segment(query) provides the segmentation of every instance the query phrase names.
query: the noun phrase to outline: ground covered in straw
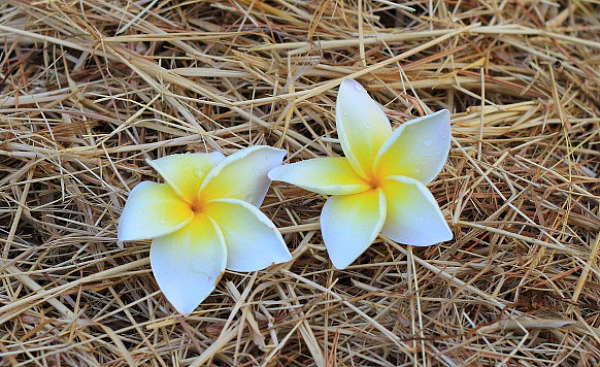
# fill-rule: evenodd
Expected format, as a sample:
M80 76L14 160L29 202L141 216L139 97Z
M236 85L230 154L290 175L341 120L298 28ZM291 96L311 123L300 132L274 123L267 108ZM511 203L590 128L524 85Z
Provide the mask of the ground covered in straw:
M600 157L600 6L594 1L413 1L401 6L386 0L248 0L196 1L2 0L0 12L0 366L193 366L524 365L594 366L600 363L599 177ZM427 248L412 248L380 237L348 270L333 270L320 235L318 217L326 197L282 184L273 185L262 209L280 228L295 260L251 274L227 272L211 296L189 317L178 316L159 291L149 268L149 242L116 243L116 226L127 195L140 180L160 180L145 160L182 152L218 151L229 154L242 147L268 143L289 150L286 162L342 154L335 129L334 107L337 87L344 76L356 78L383 105L394 126L431 111L447 108L452 112L453 143L448 163L430 187L452 228L455 240Z

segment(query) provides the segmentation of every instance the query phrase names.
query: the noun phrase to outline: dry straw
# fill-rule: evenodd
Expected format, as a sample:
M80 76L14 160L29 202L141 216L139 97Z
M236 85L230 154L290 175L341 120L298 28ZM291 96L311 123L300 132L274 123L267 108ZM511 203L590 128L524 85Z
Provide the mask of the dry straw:
M600 9L594 1L416 1L397 4L393 1L272 0L194 1L2 0L0 12L0 366L316 366L401 365L438 366L535 365L592 366L600 363L599 177L600 159ZM128 191L143 179L159 179L144 161L173 153L219 151L228 154L248 145L268 144L289 150L288 161L342 154L334 126L335 90L344 76L356 77L383 106L395 126L430 111L448 107L452 113L453 143L448 163L430 188L455 232L455 240L428 248L412 248L381 238L347 270L335 271L330 264L319 232L318 215L326 198L278 183L270 192L262 209L280 228L294 256L293 262L250 274L226 273L216 291L188 319L177 316L158 290L149 268L147 242L116 244L116 225Z

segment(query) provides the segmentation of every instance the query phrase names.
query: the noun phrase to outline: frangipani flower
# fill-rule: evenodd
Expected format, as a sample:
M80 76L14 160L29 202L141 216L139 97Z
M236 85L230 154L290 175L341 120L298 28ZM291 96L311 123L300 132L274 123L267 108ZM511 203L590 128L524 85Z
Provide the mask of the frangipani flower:
M175 308L182 314L189 314L212 292L226 268L235 271L256 271L275 263L288 262L291 256L279 232L268 218L257 208L263 201L270 183L266 172L281 164L286 151L264 146L255 146L237 152L225 158L220 152L172 155L148 162L165 179L166 183L141 182L131 192L123 210L118 226L118 241L153 239L150 252L151 267L162 292Z
M405 123L393 132L387 116L361 85L352 79L343 79L339 90L336 108L336 124L339 138L345 157L331 157L314 159L277 167L269 172L269 179L286 182L316 193L332 196L325 202L320 219L322 235L333 265L341 270L346 267L365 251L381 232L397 242L418 246L427 246L452 239L452 234L435 199L426 187L439 173L446 161L450 147L450 135L449 112L444 110Z

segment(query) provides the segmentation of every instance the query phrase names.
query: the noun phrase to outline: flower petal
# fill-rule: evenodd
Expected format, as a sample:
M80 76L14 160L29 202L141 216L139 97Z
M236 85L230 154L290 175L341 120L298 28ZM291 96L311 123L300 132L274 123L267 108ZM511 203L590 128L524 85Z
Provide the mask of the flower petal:
M225 158L222 153L216 152L210 153L176 154L163 157L153 161L147 161L165 180L172 188L188 202L193 203L196 199L201 185L205 177L209 172L213 168Z
M393 176L383 182L383 187L387 201L387 218L381 232L395 241L416 246L427 246L452 239L453 235L438 205L430 191L420 181L407 177Z
M193 220L182 229L170 235L154 239L151 246L150 257L153 272L161 291L178 312L185 314L192 312L213 290L225 269L227 253L223 237L219 229L209 217L203 214L194 215Z
M246 202L235 199L221 199L208 202L205 207L205 213L215 221L223 233L228 254L227 261L227 268L236 271L256 271L278 263L286 262L292 259L291 255L280 233L271 221L256 207Z
M281 181L286 182L310 191L326 195L342 195L353 194L365 191L369 189L369 185L359 176L356 173L346 158L342 157L328 157L307 160L291 164L276 167L270 171L268 175L271 180Z
M228 198L238 199L249 202L254 205L259 206L263 201L271 181L270 181L266 174L275 167L281 164L282 160L287 151L266 146L254 146L239 151L229 156L213 169L206 178L201 188L200 193L201 200L205 202L215 199Z
M189 205L181 199L169 185L144 181L135 186L131 192L127 200L119 221L118 230L118 241L128 241L148 239L169 234L185 226L193 218L193 213Z
M383 225L386 215L386 204L385 197L381 188L353 195L335 196L329 198L323 208L321 216L321 229L323 238L333 265L339 269L344 269L363 253L376 238Z
M380 148L391 133L391 126L387 117L379 105L368 95L366 91L359 83L352 79L347 78L342 81L339 89L336 106L336 124L339 138L344 153L356 171L364 178L371 178L373 171L373 163Z
M409 121L399 127L383 145L375 163L377 177L383 178L394 175L406 176L414 178L425 184L429 183L436 177L443 167L447 159L450 148L450 138L451 134L449 110L442 110L435 113Z

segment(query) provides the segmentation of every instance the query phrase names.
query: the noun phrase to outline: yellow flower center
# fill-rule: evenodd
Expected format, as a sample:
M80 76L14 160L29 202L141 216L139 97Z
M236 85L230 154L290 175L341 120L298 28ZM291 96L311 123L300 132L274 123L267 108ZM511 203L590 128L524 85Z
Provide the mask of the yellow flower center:
M374 176L372 176L367 180L367 184L369 185L371 189L376 189L380 187L380 183L378 178Z
M203 212L204 206L204 202L198 199L195 199L190 205L191 210L195 213L193 214L199 214Z

